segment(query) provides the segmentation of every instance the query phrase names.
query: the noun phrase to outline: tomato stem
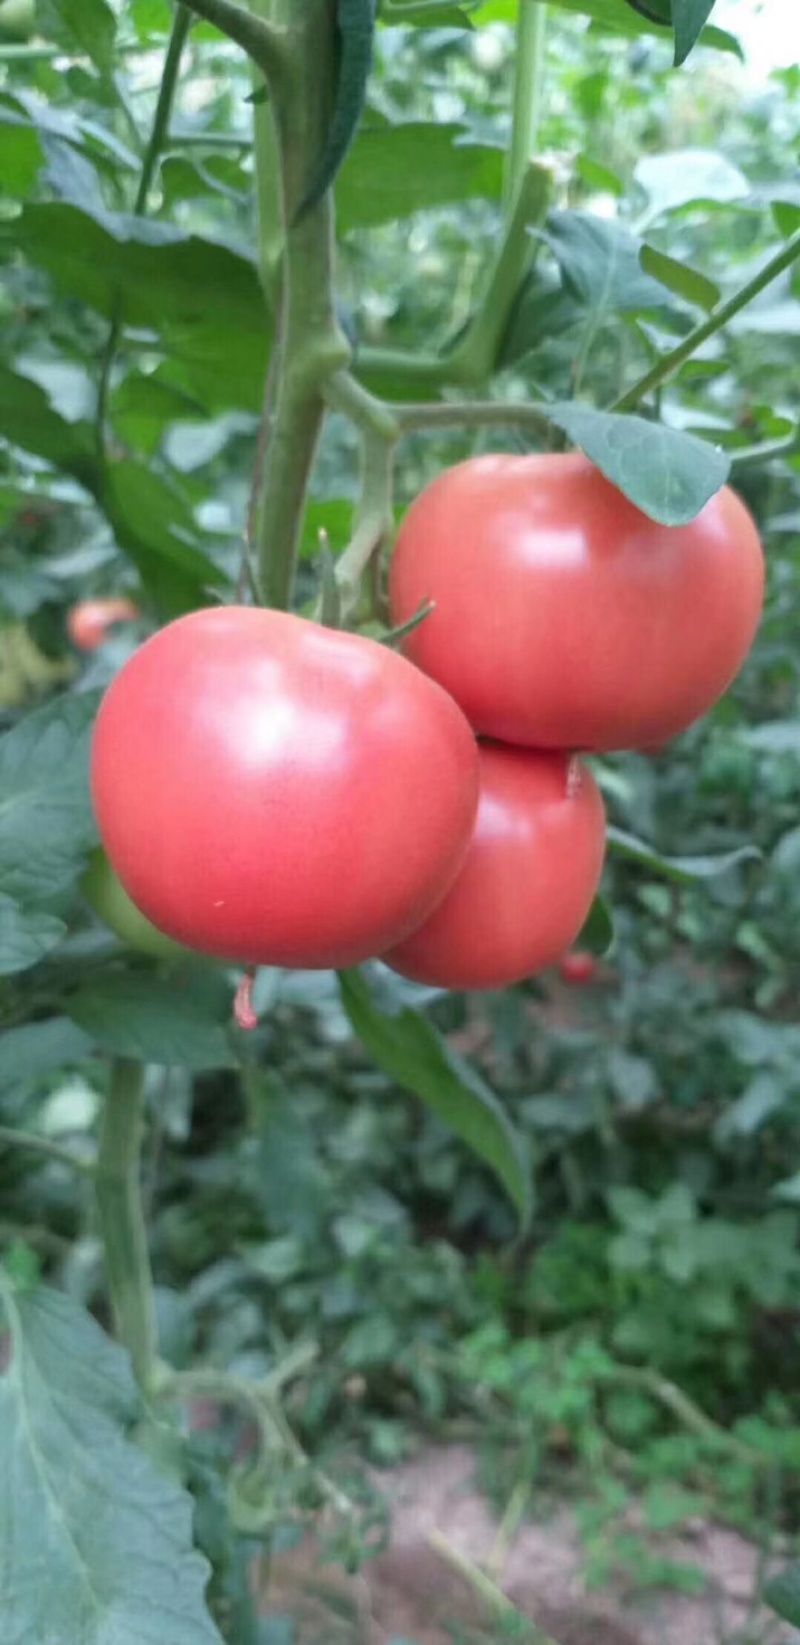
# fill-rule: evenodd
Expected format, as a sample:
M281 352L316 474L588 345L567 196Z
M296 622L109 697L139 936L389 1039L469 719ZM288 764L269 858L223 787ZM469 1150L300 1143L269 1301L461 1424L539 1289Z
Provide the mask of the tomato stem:
M507 215L511 215L529 163L534 157L541 118L545 63L547 12L542 0L521 0L518 17L515 47L515 73L510 144L507 152L504 185L504 199Z
M96 1170L96 1196L109 1292L120 1337L130 1354L136 1379L143 1388L149 1387L156 1365L156 1334L152 1283L141 1194L141 1147L144 1117L144 1064L133 1060L117 1057L112 1061L110 1082L105 1101Z
M683 364L696 353L703 343L718 332L800 256L800 230L797 230L780 250L762 267L758 273L722 304L717 305L708 318L696 327L673 349L663 355L649 371L613 402L609 409L620 412L634 409L646 395L676 373Z

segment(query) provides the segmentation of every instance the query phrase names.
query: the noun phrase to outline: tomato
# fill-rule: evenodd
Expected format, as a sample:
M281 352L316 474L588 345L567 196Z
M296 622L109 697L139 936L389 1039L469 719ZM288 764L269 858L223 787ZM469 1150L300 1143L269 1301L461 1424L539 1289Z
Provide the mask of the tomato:
M129 598L115 597L81 601L69 611L67 618L67 630L70 640L81 651L89 652L98 649L106 640L113 625L136 620L141 615L138 608Z
M419 982L455 989L503 988L553 964L577 936L589 912L601 876L605 843L605 808L593 777L576 756L483 744L480 749L480 798L473 837L465 862L449 893L420 928L382 957L391 968Z
M563 955L558 964L559 973L563 981L571 985L583 985L591 982L595 975L597 966L595 957L587 951L577 950Z
M131 900L115 873L101 848L92 854L89 864L80 881L80 888L89 905L107 927L128 947L156 958L169 958L186 957L187 951L161 932L145 917Z
M126 663L103 698L92 741L92 791L102 842L129 896L151 921L175 940L199 951L236 961L310 968L351 966L393 944L423 920L449 887L467 850L477 804L478 762L474 737L458 708L437 685L384 645L276 611L231 607L200 611L176 620L149 639Z
M693 522L683 527L661 527L642 514L581 454L479 457L446 470L415 500L401 527L390 571L391 618L397 627L409 621L427 600L436 607L404 640L405 653L453 695L478 733L519 745L605 751L662 744L703 715L729 686L753 644L763 601L764 563L756 528L743 503L728 487L716 494Z

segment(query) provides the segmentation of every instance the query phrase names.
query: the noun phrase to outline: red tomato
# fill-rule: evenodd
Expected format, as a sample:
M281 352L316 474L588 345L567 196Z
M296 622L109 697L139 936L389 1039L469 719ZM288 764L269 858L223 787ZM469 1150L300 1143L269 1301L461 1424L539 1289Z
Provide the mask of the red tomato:
M114 624L134 621L141 615L138 607L129 599L121 597L86 600L77 604L68 613L66 626L69 637L78 650L89 652L98 649L108 637L109 631Z
M416 499L401 526L389 576L392 623L402 626L429 600L436 608L406 637L405 653L451 693L479 733L519 745L607 751L661 744L703 715L731 683L751 647L762 609L764 566L758 534L745 506L728 487L716 494L689 526L668 528L654 523L633 506L582 454L480 457L446 470Z
M581 985L589 983L593 980L597 967L595 957L589 952L577 950L563 955L558 964L559 973L563 981L572 985Z
M92 744L92 791L103 847L131 899L163 933L195 950L241 962L314 968L351 966L393 944L423 919L452 883L469 843L477 801L478 765L475 740L459 709L441 689L391 650L373 641L275 611L230 607L200 611L173 622L144 643L116 676L101 705Z
M500 988L518 981L554 963L579 933L592 904L602 872L605 842L604 806L594 778L575 756L487 745L480 747L480 798L473 838L464 864L451 889L424 924L382 958L391 968L421 983L456 989Z

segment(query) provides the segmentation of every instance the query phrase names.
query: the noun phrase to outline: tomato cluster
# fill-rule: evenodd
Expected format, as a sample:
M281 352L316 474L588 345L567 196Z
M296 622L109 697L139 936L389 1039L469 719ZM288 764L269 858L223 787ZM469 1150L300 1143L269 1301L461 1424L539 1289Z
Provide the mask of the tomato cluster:
M390 573L391 618L403 626L429 601L433 609L404 638L405 657L360 635L336 632L284 613L234 606L198 612L169 624L139 649L116 677L101 706L93 742L92 787L102 842L125 893L160 933L199 952L250 964L344 968L376 955L405 976L447 988L503 987L560 960L578 937L600 882L606 820L597 784L579 753L659 745L705 713L734 677L753 641L763 597L763 557L754 525L739 499L725 489L686 528L659 527L637 510L581 455L476 458L444 473L417 498L401 527Z

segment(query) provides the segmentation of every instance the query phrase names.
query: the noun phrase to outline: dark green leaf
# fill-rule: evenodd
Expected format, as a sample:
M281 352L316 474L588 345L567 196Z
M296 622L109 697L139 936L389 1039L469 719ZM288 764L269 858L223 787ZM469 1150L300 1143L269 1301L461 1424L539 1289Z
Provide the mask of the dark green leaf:
M338 71L333 112L323 152L317 159L315 168L297 213L298 219L314 207L332 185L350 147L364 109L369 74L371 69L376 0L336 0L336 18L338 42Z
M468 131L463 126L411 122L361 131L340 174L336 189L337 219L341 231L404 219L419 211L456 203L474 197L499 199L502 193L503 151L470 141Z
M223 1645L204 1605L207 1563L192 1547L192 1499L165 1477L125 1435L139 1407L126 1356L108 1341L92 1318L64 1295L40 1289L31 1295L6 1294L5 1309L11 1330L12 1356L9 1369L0 1379L0 1607L6 1639L85 1645L131 1645L168 1638L170 1645Z
M631 36L646 34L663 35L668 18L663 11L667 0L643 0L642 8L636 9L625 0L540 0L540 4L552 3L557 9L588 16L599 26L615 33ZM496 21L514 22L517 15L519 0L485 0L478 13L480 23ZM707 26L703 31L701 44L743 57L742 49L734 34L714 26ZM650 16L643 14L646 6Z
M727 455L698 438L637 416L601 412L575 401L549 404L547 415L634 504L653 520L670 527L690 523L728 478L731 462Z
M0 364L0 434L7 440L72 474L91 489L97 484L97 470L90 424L69 422L55 410L45 389L31 379L14 372Z
M343 1003L355 1032L373 1059L397 1084L416 1095L495 1172L513 1201L524 1224L529 1220L531 1200L530 1175L520 1139L493 1093L473 1069L447 1046L434 1028L420 1013L406 1006L393 1015L385 1015L374 1002L364 976L354 971L341 974L339 980Z
M95 693L59 698L26 718L0 740L0 881L6 894L29 906L38 904L73 883L97 837L91 809L88 780L89 739L97 705Z
M225 1027L211 1017L205 997L195 997L189 986L179 986L174 977L162 978L129 973L107 972L69 998L67 1007L70 1017L106 1052L155 1064L179 1066L195 1070L214 1069L236 1065L237 1059Z
M549 215L544 236L558 261L567 290L594 314L638 312L665 307L669 300L662 284L643 271L640 261L641 244L629 230L618 224L580 211L565 211Z
M611 913L608 904L602 896L598 895L594 900L588 917L573 945L576 949L587 950L596 955L601 956L606 954L612 946L614 939L614 931Z
M767 1603L785 1620L800 1628L800 1565L794 1565L787 1568L766 1583L764 1593Z
M4 893L0 893L0 976L19 973L38 963L65 935L66 927L63 921L48 913L38 910L24 909Z
M111 74L113 68L116 25L114 13L104 0L36 0L40 30L45 36L72 52L88 56L104 74Z
M92 1050L91 1041L77 1026L64 1017L54 1017L31 1024L6 1030L0 1039L0 1091L22 1087L31 1088L53 1071L84 1059Z
M678 67L684 62L700 35L715 4L715 0L672 0L672 20L675 38L675 63Z
M119 544L132 558L151 597L164 615L175 616L209 602L212 591L225 587L229 579L198 546L202 539L189 504L174 483L170 483L144 463L127 459L110 464L100 500Z
M608 845L622 855L659 875L678 882L687 884L716 877L727 872L745 862L759 858L761 854L756 846L748 845L717 855L679 856L664 856L658 850L625 831L611 825L607 831Z

